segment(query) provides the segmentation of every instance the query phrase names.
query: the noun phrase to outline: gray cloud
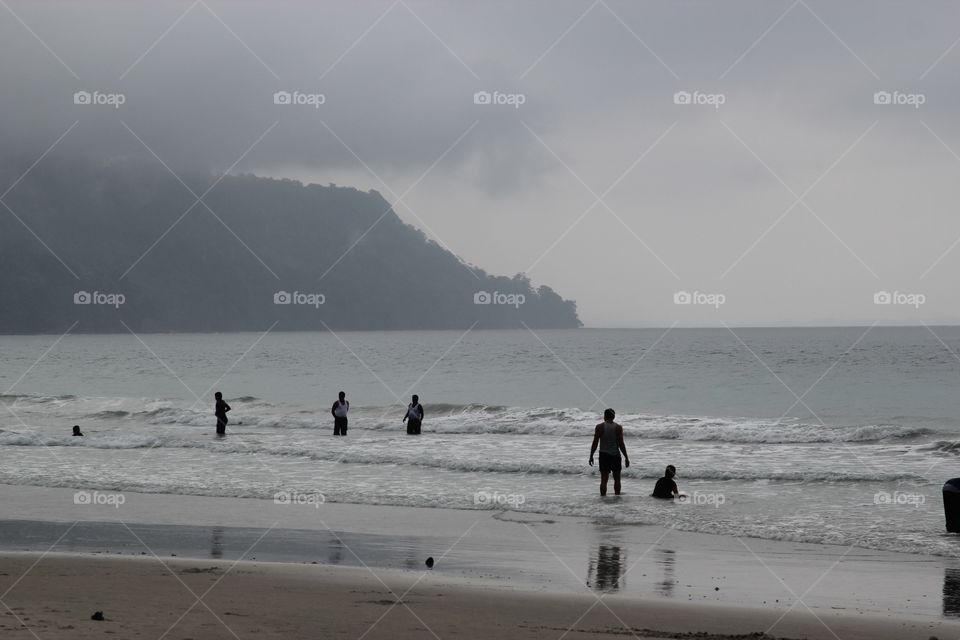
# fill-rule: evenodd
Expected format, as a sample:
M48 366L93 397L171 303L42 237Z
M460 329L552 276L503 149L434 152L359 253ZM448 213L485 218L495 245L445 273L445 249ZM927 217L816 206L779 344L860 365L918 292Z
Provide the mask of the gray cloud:
M606 2L461 3L199 3L161 38L192 3L9 3L37 37L8 13L1 22L0 140L6 153L28 166L76 120L80 121L54 153L154 160L121 121L176 171L228 169L273 123L278 123L233 170L376 188L392 201L443 156L397 211L467 259L495 272L525 271L578 301L586 323L607 326L739 323L957 322L960 304L951 291L960 249L938 260L960 234L953 207L960 140L955 114L960 47L954 48L959 7L949 3ZM929 301L922 310L874 306L871 294L885 289L925 292ZM722 291L728 300L720 310L675 306L671 296L680 290ZM119 109L74 106L71 95L79 90L123 93L127 102ZM323 93L327 101L318 108L272 103L276 90ZM525 94L522 107L472 104L479 90ZM873 104L873 94L880 91L924 94L922 107ZM724 94L722 107L673 104L676 91ZM599 195L663 135L659 143L604 197L605 201L572 226ZM784 216L794 199L827 172L803 201Z

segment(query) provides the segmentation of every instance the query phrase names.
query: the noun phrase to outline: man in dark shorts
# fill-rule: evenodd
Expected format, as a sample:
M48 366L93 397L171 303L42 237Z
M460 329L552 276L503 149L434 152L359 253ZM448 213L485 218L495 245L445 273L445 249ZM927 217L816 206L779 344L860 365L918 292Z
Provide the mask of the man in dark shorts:
M601 475L600 494L605 497L607 490L608 477L613 474L615 495L620 495L621 491L621 461L620 452L623 452L623 463L628 468L630 464L623 438L623 427L614 421L615 411L607 408L604 412L604 422L596 425L589 460L590 467L594 465L594 453L600 446L599 463Z
M215 392L215 416L217 421L216 432L219 437L225 435L225 430L228 420L226 413L230 411L231 407L224 401L221 392Z
M407 424L407 435L419 435L421 432L421 426L424 415L424 411L422 405L420 405L418 395L413 395L412 400L403 419Z
M657 481L651 497L662 499L672 499L680 494L674 478L676 473L676 468L672 465L668 465L665 471L665 475Z
M334 436L346 436L348 424L347 414L349 409L349 403L345 397L345 392L340 391L338 400L333 405L331 411L335 421L334 432Z

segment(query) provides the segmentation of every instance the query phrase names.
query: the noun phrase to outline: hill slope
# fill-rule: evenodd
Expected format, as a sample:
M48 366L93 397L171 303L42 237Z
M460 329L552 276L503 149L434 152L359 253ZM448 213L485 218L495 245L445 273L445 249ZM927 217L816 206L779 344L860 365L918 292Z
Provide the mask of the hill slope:
M192 175L186 186L162 169L119 163L103 167L51 157L36 167L3 199L13 212L0 207L0 333L62 332L78 319L77 332L102 332L141 331L213 331L262 330L277 322L276 330L343 329L428 329L532 327L566 328L580 326L574 302L564 300L548 287L533 288L525 276L497 277L468 265L399 218L379 193L247 176L224 176L198 205L190 190L201 196L217 178ZM25 167L0 168L4 184L12 184Z

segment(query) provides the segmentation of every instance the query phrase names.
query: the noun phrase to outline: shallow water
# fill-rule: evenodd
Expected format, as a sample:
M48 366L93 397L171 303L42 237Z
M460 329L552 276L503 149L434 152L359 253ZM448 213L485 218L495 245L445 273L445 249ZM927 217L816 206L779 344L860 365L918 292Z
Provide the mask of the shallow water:
M960 436L960 400L954 390L960 363L940 341L960 353L960 329L910 328L824 329L634 330L292 334L160 335L132 336L0 336L0 388L12 387L0 400L0 483L182 494L526 511L589 517L601 522L665 524L685 530L960 556L960 543L944 532L939 486L958 472L954 443ZM625 495L620 499L598 499L596 469L586 465L592 428L605 406L616 407L633 463L624 473ZM688 504L663 503L646 497L667 462L679 467L678 484L692 497ZM427 413L422 437L407 437L400 421L408 393L418 392ZM341 388L352 401L350 436L333 439L330 406ZM213 438L212 392L220 389L234 408L226 439ZM75 422L87 433L83 439L67 435Z

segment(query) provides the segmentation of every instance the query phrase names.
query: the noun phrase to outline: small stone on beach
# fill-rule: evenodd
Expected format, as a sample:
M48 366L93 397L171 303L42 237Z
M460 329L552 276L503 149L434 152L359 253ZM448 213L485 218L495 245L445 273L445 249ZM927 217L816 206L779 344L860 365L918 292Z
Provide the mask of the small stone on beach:
M91 615L91 620L99 621L103 621L105 619L102 611L96 611L95 613Z

